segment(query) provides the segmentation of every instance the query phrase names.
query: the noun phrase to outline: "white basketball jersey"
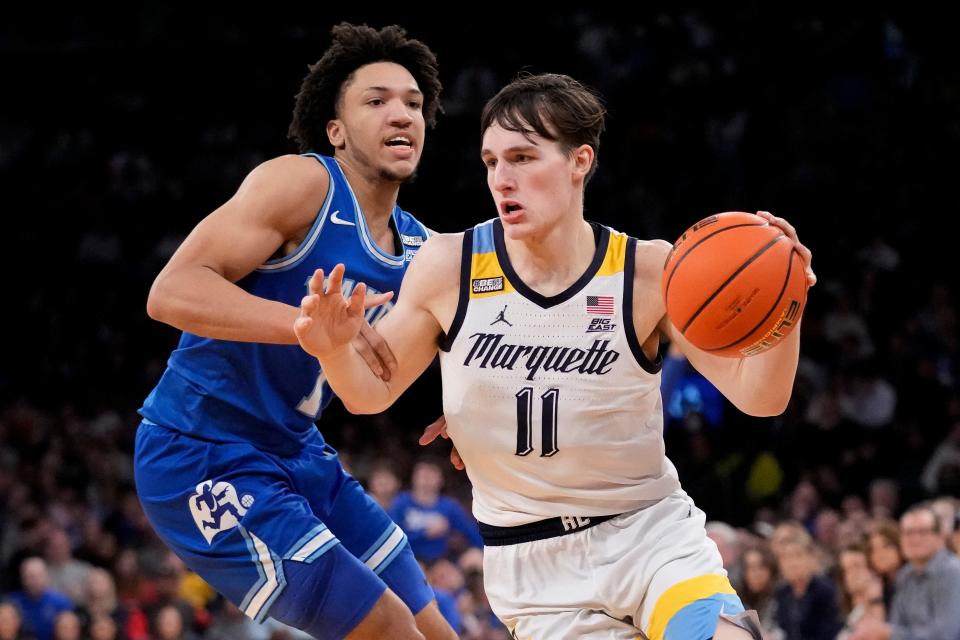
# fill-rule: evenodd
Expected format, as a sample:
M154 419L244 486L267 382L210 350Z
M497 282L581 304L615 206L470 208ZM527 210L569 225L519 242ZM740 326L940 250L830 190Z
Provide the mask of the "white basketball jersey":
M473 485L474 513L479 521L496 526L514 526L556 516L599 516L631 511L668 496L679 487L676 471L664 454L659 360L652 364L644 354L632 324L632 289L636 240L600 225L595 258L583 276L563 293L545 298L525 285L509 263L499 219L494 219L465 232L459 305L448 335L441 341L443 400L448 432L464 460Z

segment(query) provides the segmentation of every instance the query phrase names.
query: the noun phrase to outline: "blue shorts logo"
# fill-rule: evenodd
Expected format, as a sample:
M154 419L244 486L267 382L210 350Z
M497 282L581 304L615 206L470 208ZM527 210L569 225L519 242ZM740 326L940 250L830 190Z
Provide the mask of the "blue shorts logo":
M246 494L239 500L235 488L228 482L219 482L215 483L211 480L206 480L196 485L196 492L189 500L190 511L198 528L210 545L216 534L236 527L254 501L253 496Z

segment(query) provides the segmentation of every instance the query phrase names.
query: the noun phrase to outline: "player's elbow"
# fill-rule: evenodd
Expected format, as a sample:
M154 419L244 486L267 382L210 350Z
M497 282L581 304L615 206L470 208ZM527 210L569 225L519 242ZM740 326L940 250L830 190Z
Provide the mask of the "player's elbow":
M159 276L154 282L148 294L146 309L148 315L151 319L169 324L170 312L170 306L168 296L165 295L163 284Z
M186 307L178 298L175 287L169 282L166 274L162 272L155 280L148 294L146 309L148 316L152 319L179 329L185 329L185 315Z
M381 413L387 409L390 405L382 405L377 403L366 401L358 403L350 402L341 398L341 399L346 410L350 413L356 415L372 415Z
M774 417L783 414L786 410L789 404L790 398L790 393L783 395L768 395L758 398L753 398L748 401L737 404L737 407L745 414L755 417Z

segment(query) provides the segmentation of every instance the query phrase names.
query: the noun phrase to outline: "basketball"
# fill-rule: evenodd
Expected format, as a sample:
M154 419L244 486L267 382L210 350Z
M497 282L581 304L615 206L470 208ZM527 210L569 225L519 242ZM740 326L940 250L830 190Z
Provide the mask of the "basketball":
M667 313L674 326L696 347L716 355L728 357L744 357L759 354L775 346L789 334L801 318L806 300L808 286L803 261L790 239L779 229L757 215L743 212L725 212L705 218L686 230L675 243L665 262L661 285Z

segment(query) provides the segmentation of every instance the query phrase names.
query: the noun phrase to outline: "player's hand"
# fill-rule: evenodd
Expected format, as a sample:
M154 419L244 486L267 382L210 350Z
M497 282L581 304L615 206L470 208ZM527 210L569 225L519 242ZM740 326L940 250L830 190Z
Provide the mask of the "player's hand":
M294 323L294 331L303 349L316 357L321 358L346 345L357 336L364 321L363 313L364 307L383 303L392 297L392 292L366 298L366 285L358 282L348 300L342 294L342 284L345 268L343 264L337 264L330 273L329 281L324 291L324 274L322 269L317 269L308 284L309 294L302 299L300 315Z
M430 444L439 436L445 439L449 439L445 417L442 414L436 421L427 426L419 439L419 444L423 446ZM457 450L456 446L453 446L450 455L451 464L458 470L463 471L465 466Z
M353 339L352 344L354 348L363 358L372 371L385 382L389 381L397 366L396 358L383 337L365 321L361 325L359 334Z
M799 241L795 228L784 219L775 216L769 212L765 211L758 211L757 215L768 221L768 223L779 228L794 244L797 251L804 263L808 286L812 287L816 284L817 278L812 268L812 251Z

